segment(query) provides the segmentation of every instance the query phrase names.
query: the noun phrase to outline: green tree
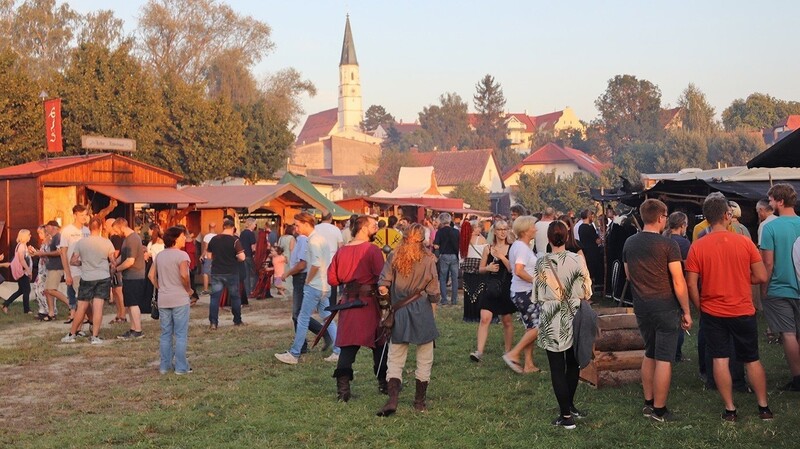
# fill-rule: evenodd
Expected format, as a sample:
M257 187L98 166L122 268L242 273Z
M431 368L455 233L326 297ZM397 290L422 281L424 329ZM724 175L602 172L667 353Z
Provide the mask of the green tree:
M362 173L358 178L355 184L355 193L359 195L372 195L380 190L393 191L397 186L398 178L401 167L407 166L411 166L411 159L408 152L390 149L383 149L378 157L377 166L377 170L371 174Z
M440 96L440 105L432 105L425 107L419 115L419 120L421 127L420 133L416 136L422 143L419 148L445 150L454 146L460 149L469 148L473 140L473 136L468 124L467 104L456 93L447 93Z
M469 204L472 209L484 211L488 211L490 206L489 193L484 186L479 185L472 183L460 183L447 195L451 198L458 198L463 199L466 204Z
M310 80L302 79L301 73L293 68L287 68L279 71L268 76L262 85L261 90L266 103L270 105L272 112L279 115L276 119L288 122L290 127L296 126L304 112L300 102L300 97L303 95L315 96L317 92L315 86Z
M657 86L646 80L640 80L631 75L618 75L608 81L608 86L604 94L594 102L600 114L600 123L604 131L604 135L611 152L612 159L616 150L626 144L635 141L658 141L662 132L659 121L661 106L661 92Z
M8 166L39 159L44 153L45 138L44 129L44 111L38 96L39 87L20 68L18 59L10 50L5 50L0 53L0 166Z
M137 150L133 157L150 161L158 151L156 143L159 138L159 124L163 122L164 114L159 93L153 81L143 69L138 60L130 54L131 44L126 42L113 50L99 45L84 43L73 51L70 61L59 84L62 98L62 122L66 154L81 154L81 135L101 135L109 137L134 139L137 143Z
M245 151L244 125L240 116L225 99L208 100L202 86L190 85L177 78L162 81L162 99L166 115L161 132L160 151L153 154L148 162L183 175L188 184L197 184L205 180L222 178L233 172Z
M241 49L230 49L221 52L209 63L206 74L206 81L208 88L208 94L210 98L222 98L234 105L244 105L251 104L257 101L261 95L254 77L245 64L245 60L240 53Z
M793 101L789 102L778 99L766 94L758 93L753 93L745 99L737 99L727 108L722 112L722 119L725 130L732 131L739 129L756 130L773 127L781 120L792 114L800 114L800 102Z
M659 142L651 142L635 141L627 144L616 153L613 160L614 165L619 168L621 174L631 181L638 180L640 173L653 173L657 171L658 159L663 151L663 144Z
M151 0L142 8L139 21L140 51L147 67L161 77L176 76L191 84L203 82L206 78L209 66L223 54L239 56L241 65L250 68L275 48L270 36L272 31L268 25L249 16L241 16L225 3L212 0Z
M695 85L690 83L679 98L678 103L681 108L681 116L683 129L692 132L709 133L715 130L716 126L714 118L715 110L708 102L704 93L698 89Z
M708 161L712 167L725 166L735 166L742 165L765 149L765 144L761 136L742 130L731 132L720 132L709 136L708 143Z
M590 196L590 188L600 188L600 179L588 174L580 173L564 178L557 178L554 172L538 172L529 174L525 173L520 175L514 195L517 203L521 204L532 213L543 211L548 206L562 212L569 210L578 211L590 207L593 202Z
M252 104L239 107L245 127L244 134L246 150L241 156L232 175L244 177L252 182L267 179L274 174L276 170L284 167L294 140L294 136L288 128L288 123L262 99Z
M476 85L476 92L473 98L473 103L477 113L477 119L474 145L478 148L488 148L497 149L504 145L502 141L506 140L507 130L505 123L504 111L506 103L501 85L495 81L494 77L487 74Z
M387 129L393 126L395 122L395 118L385 110L384 106L378 105L371 105L366 111L363 120L360 125L363 132L369 133L375 131L378 127L382 125Z
M706 135L700 132L684 131L674 131L669 133L661 150L657 157L657 160L655 168L657 172L676 172L685 168L699 168L704 169L708 167L708 147Z

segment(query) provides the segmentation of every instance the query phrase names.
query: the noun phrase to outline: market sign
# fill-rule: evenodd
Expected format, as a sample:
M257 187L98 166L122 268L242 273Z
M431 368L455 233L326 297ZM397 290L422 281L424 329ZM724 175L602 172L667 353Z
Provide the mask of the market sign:
M115 138L111 138L100 136L81 136L81 147L85 149L104 150L129 151L131 152L136 150L136 141L132 139Z

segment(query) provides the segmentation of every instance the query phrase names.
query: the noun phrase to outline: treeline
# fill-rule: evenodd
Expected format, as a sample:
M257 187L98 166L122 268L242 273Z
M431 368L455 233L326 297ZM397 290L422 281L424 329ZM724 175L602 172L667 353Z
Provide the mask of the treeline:
M234 175L252 180L265 179L284 166L294 140L291 130L303 112L298 101L301 94L315 95L315 87L292 68L256 77L252 69L274 49L268 24L237 14L227 4L210 0L150 0L141 10L136 30L127 35L122 22L109 10L80 15L66 3L56 4L55 0L28 0L18 3L0 0L0 165L5 166L41 159L45 154L41 95L62 98L63 142L66 155L82 153L79 136L88 134L137 140L137 151L130 156L183 175L187 184Z

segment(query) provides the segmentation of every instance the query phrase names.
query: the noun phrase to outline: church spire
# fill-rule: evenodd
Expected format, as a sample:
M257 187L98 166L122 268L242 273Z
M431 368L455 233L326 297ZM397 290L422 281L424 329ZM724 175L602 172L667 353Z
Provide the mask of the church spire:
M349 13L346 20L346 26L344 36L340 65L358 65L349 19Z

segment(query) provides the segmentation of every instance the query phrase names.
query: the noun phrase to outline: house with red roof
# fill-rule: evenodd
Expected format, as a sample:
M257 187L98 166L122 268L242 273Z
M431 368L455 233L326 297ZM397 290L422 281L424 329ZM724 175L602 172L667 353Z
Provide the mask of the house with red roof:
M511 148L524 153L528 152L531 148L531 143L535 135L542 132L554 135L561 131L569 129L576 129L584 133L586 128L570 107L566 107L562 110L536 116L528 115L527 111L522 113L505 113L505 124L507 128L507 137L511 143ZM475 130L479 114L468 113L470 128Z
M360 124L363 119L363 110L359 67L356 55L350 23L347 17L339 69L339 96L338 107L309 115L296 140L290 163L312 170L327 170L335 176L355 176L362 172L371 173L376 169L379 156L381 139L361 131Z
M771 145L777 142L794 131L800 128L800 115L789 115L782 120L774 127L765 129L763 133L764 140L767 145Z
M520 175L524 173L530 174L535 173L554 173L559 178L568 178L578 173L585 173L597 177L601 176L602 171L610 166L583 152L573 148L560 146L554 143L548 143L533 152L522 161L503 175L503 180L507 189L513 190L517 186Z
M675 107L677 108L665 109L661 109L659 116L659 122L661 127L665 130L673 130L680 129L683 127L682 116L683 107Z
M433 167L437 185L440 192L445 195L449 194L460 184L473 184L483 186L489 194L503 192L505 187L501 174L492 149L466 150L458 150L454 148L449 151L418 152L415 148L410 151L411 167Z

